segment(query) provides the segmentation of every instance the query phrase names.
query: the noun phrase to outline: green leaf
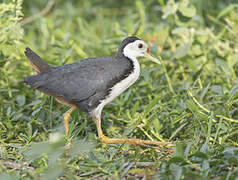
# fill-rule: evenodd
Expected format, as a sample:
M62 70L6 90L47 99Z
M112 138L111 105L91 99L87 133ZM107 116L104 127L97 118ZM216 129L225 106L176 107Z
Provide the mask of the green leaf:
M185 151L184 144L182 143L177 143L176 146L176 150L173 155L175 157L185 158L184 157L184 149Z
M81 152L81 154L83 153L87 153L93 150L95 146L94 144L80 140L81 141L75 141L73 145L73 147L71 147L69 152L70 156L74 157L80 154Z
M229 67L230 66L228 66L226 61L220 58L215 58L216 65L224 72L226 76L231 76L232 74L231 75L231 71Z
M169 1L165 7L163 9L163 13L164 13L162 17L162 19L166 19L169 15L174 15L176 12L178 8L178 4L173 1L175 0L169 0Z
M210 168L209 161L207 160L203 160L202 164L202 168L204 171L208 171Z
M172 30L172 34L176 34L181 35L181 36L185 34L189 35L190 32L188 28L184 27L178 27Z
M51 166L45 171L44 172L43 174L42 172L42 179L53 180L57 179L58 177L63 175L64 169L62 165L57 165L59 164L52 166Z
M169 168L174 178L174 180L180 180L182 175L182 167L176 164L172 163L173 164L170 164Z
M168 162L169 165L174 163L179 164L187 164L186 160L182 157L176 156L174 157L172 157Z
M0 179L3 180L14 180L18 178L12 176L11 175L6 173L7 172L0 172Z
M219 95L223 95L223 88L219 85L213 85L211 88L212 92L214 92Z
M21 95L18 95L16 99L19 106L21 106L25 105L25 96Z
M229 96L229 100L236 99L238 95L238 85L235 85L231 90Z
M210 150L208 144L205 143L202 145L201 152L207 154Z
M179 5L179 8L178 9L182 14L182 15L190 18L194 16L196 14L196 10L195 6L191 5L190 5L188 0L186 0L182 1Z
M217 19L219 19L224 16L228 13L232 11L234 10L232 9L238 8L238 5L236 4L230 4L230 5L226 7L222 10L220 12L217 16Z
M178 48L177 49L173 56L174 58L179 59L187 55L190 48L190 44L189 43L185 43L187 44L182 45Z

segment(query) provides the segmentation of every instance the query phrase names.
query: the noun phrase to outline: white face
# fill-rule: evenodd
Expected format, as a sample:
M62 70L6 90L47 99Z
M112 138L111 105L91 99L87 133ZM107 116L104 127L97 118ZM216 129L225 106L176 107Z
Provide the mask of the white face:
M123 54L127 57L132 59L133 58L140 57L144 57L146 52L147 52L148 45L143 41L141 40L137 40L125 46L123 50Z

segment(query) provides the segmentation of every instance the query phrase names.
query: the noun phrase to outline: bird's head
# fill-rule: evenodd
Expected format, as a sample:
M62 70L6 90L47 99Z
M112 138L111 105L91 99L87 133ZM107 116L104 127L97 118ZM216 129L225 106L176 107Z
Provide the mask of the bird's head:
M147 44L142 40L134 36L130 36L132 37L128 37L123 40L118 50L118 53L122 54L127 57L131 59L139 57L145 57L156 63L160 64L160 61L155 57L151 54Z

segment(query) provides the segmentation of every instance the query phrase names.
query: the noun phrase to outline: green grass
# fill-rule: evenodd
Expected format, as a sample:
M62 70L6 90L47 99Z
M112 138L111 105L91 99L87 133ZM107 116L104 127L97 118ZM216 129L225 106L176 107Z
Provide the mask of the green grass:
M33 16L47 6L47 1L20 1L3 0L0 6L0 112L0 179L95 179L99 178L132 179L236 179L238 175L238 33L238 5L236 1L229 0L209 1L202 0L182 1L149 0L145 1L118 1L106 2L101 0L91 1L57 1L49 12L26 24L25 18ZM144 59L140 59L142 72L139 80L129 89L110 104L104 108L102 118L102 126L104 133L110 137L151 139L159 141L172 141L176 146L176 151L172 154L169 148L163 147L155 148L118 144L104 145L99 142L93 121L85 114L79 111L74 112L70 122L70 131L71 149L66 153L62 116L69 108L58 103L51 97L42 94L24 85L22 81L24 77L35 73L24 55L24 49L28 46L38 53L47 62L54 66L75 62L86 57L95 57L115 54L120 41L128 35L137 35L147 42L150 46L154 55L162 57L162 65L157 65L149 62Z

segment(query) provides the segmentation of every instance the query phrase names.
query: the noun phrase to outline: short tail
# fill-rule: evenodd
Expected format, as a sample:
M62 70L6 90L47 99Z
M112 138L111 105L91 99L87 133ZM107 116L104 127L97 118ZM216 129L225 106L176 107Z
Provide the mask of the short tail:
M46 62L42 60L40 56L39 56L33 51L28 47L25 50L25 54L30 61L31 64L36 71L38 73L45 72L51 69L51 68Z

